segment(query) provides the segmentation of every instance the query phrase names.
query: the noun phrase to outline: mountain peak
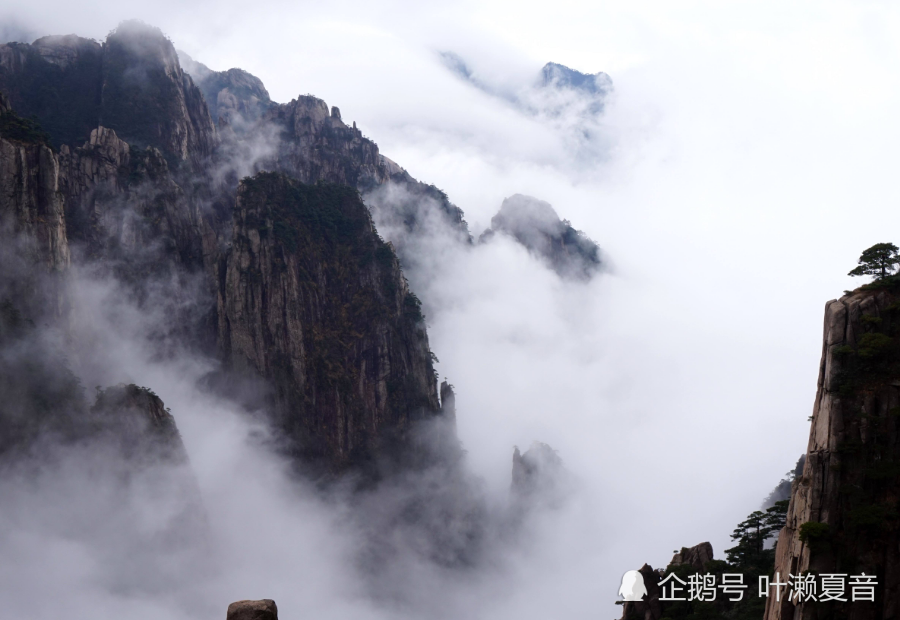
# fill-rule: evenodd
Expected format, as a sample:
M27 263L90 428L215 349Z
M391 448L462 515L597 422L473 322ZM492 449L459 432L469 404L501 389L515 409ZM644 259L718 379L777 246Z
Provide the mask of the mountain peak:
M549 62L541 69L541 86L548 87L566 88L583 91L591 94L604 95L612 89L612 81L608 74L601 72L594 74L586 74L558 63Z

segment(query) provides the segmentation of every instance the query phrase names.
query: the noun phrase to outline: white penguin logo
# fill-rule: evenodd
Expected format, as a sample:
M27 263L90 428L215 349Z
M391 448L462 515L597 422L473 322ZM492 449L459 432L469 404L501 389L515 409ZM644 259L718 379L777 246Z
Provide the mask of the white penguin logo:
M635 570L629 570L623 576L619 590L619 594L624 598L624 601L641 601L643 596L647 596L647 591L644 582L643 577L639 571Z

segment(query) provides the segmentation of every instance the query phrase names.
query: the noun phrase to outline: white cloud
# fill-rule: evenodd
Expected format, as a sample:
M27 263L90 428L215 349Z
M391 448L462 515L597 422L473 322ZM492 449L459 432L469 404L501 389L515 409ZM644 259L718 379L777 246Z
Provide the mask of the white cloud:
M440 371L458 387L459 431L475 470L497 494L507 482L512 447L540 439L552 445L585 483L584 503L541 530L535 552L504 577L509 597L480 603L478 586L451 590L463 607L482 617L535 617L552 608L574 618L608 611L623 571L669 560L668 551L709 539L721 558L730 530L765 496L805 448L819 359L823 303L857 284L845 276L864 247L890 238L897 228L898 54L898 10L884 3L579 3L533 4L495 2L424 9L416 3L257 4L252 11L238 3L84 3L38 2L12 13L23 27L42 32L77 32L99 38L123 18L137 16L160 26L191 56L217 70L237 65L261 77L278 102L308 91L324 98L416 177L445 190L478 232L511 193L525 193L550 202L559 213L599 242L616 269L587 286L565 284L511 241L464 251L442 246L410 278L425 302ZM616 89L601 126L609 155L586 172L574 167L558 130L472 88L445 71L433 53L446 48L464 54L495 79L520 83L550 60L587 72L610 72ZM242 434L203 438L209 427L190 399L175 388L163 398L177 412L205 493L220 494ZM305 592L351 606L348 615L363 615L365 604L343 594L342 555L331 556L320 573L301 562L284 565L284 582L260 583L252 595L291 599L291 569L324 585ZM298 524L288 504L257 527L303 533L294 554L318 554L316 534L329 531L327 510L303 504L316 518ZM153 386L155 370L141 367L141 380ZM229 532L240 532L238 517L228 517ZM269 498L283 495L275 478Z

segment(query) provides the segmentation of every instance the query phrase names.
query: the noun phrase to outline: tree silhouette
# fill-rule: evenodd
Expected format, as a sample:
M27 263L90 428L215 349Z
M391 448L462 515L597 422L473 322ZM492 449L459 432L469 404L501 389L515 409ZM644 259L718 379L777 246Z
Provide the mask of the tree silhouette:
M863 251L859 259L859 265L847 274L853 276L874 275L876 280L882 279L892 274L896 265L900 264L900 256L898 247L891 243L878 243Z
M744 570L766 573L774 559L774 549L766 549L765 544L768 539L778 534L785 523L789 500L783 500L776 503L764 512L756 511L750 514L746 520L740 523L731 535L731 539L737 542L736 546L725 551L729 563Z

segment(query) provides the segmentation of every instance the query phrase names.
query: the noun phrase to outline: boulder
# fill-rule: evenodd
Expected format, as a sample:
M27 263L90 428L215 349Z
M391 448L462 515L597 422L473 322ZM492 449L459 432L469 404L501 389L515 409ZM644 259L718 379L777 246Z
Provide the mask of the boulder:
M263 599L261 600L244 600L235 602L230 604L227 611L227 620L277 620L278 616L277 607L274 600L270 599Z
M703 571L706 563L713 559L713 548L709 542L703 542L690 548L682 548L680 552L676 553L669 564L678 565L688 564L698 571Z

